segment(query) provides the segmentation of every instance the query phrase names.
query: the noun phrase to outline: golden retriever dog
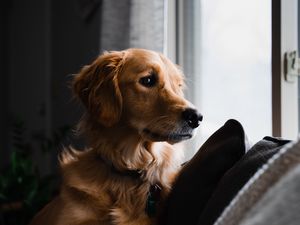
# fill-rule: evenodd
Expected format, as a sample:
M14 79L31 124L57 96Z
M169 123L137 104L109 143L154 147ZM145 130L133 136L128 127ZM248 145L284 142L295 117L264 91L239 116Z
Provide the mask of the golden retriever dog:
M78 131L86 137L88 145L86 151L77 151L71 148L64 150L60 157L60 162L63 179L60 194L35 216L31 224L36 225L143 225L156 224L157 215L164 204L164 200L170 191L173 182L180 168L182 157L182 150L176 148L174 144L192 137L202 118L193 105L184 98L183 91L184 82L182 72L171 61L161 54L152 51L140 49L130 49L122 51L107 52L100 56L90 65L84 67L74 78L72 86L75 95L87 109L78 126Z

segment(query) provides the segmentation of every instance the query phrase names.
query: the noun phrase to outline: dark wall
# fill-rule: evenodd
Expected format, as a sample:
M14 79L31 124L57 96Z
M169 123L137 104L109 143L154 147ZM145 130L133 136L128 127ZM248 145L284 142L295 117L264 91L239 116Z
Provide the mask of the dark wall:
M10 111L25 120L29 127L33 129L39 129L44 127L44 117L41 112L45 104L45 66L46 61L45 48L46 43L44 33L46 21L45 14L45 6L44 1L35 0L27 2L20 0L15 0L13 3L13 8L10 15L9 40L9 81Z
M52 7L53 12L52 17L53 26L52 33L52 63L53 99L53 126L56 127L62 126L66 124L74 124L74 121L77 121L79 112L77 103L71 100L71 92L67 85L71 81L72 75L78 72L82 66L91 62L99 53L99 44L100 18L98 8L88 17L84 17L84 12L78 3L78 1L54 0Z
M34 0L28 1L15 0L6 2L2 0L1 15L1 40L0 89L1 112L0 116L1 136L0 142L1 160L1 165L7 164L9 152L13 149L11 138L11 124L16 118L24 121L26 128L26 136L30 141L35 132L47 137L52 135L54 131L63 126L74 126L80 117L81 111L77 103L71 100L71 92L68 86L72 74L77 73L83 65L87 64L98 54L100 22L99 9L94 6L92 13L88 17L84 17L83 9L80 1L62 0ZM47 171L53 166L53 160L56 160L56 151L44 162L40 160L40 166ZM41 153L37 150L34 154L36 159L40 159Z
M7 67L8 61L7 55L8 49L7 45L8 43L8 16L10 8L9 3L5 1L0 1L0 34L1 32L0 39L0 102L1 106L0 113L0 148L1 152L0 163L3 164L7 161L8 157L7 149L8 147L7 145L8 135L7 131L8 127L7 123L8 111L8 91L7 87L8 83L7 75L8 71L8 65Z
M48 113L45 109L48 103L46 97L46 70L45 66L47 62L46 49L46 44L45 31L47 26L46 15L46 1L33 0L31 1L13 0L9 16L8 45L8 84L7 86L8 90L9 126L18 121L22 121L26 129L22 135L25 140L29 142L34 133L38 133L45 134ZM10 143L8 143L10 151L16 148L13 140L9 139ZM15 136L15 126L13 129L9 129L10 136ZM39 158L40 151L34 153Z

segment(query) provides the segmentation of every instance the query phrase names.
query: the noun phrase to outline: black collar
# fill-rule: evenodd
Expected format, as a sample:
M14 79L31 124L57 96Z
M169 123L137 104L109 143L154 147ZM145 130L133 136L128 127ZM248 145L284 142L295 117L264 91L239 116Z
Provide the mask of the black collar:
M157 212L157 206L161 197L161 186L158 184L151 184L148 192L146 204L145 211L148 216L151 217L155 216ZM99 158L110 168L112 172L120 176L125 176L133 178L142 180L145 175L146 171L144 170L128 170L130 169L123 170L119 170L114 166L112 162L107 160L99 154Z
M119 175L120 176L125 176L130 177L135 179L139 179L143 178L146 171L144 170L129 170L131 169L120 170L115 167L112 162L106 159L100 155L99 156L99 157L104 164L109 167L111 171L115 174Z
M126 176L131 177L135 179L139 179L143 177L145 173L145 171L143 170L130 170L128 169L124 170L120 170L116 169L114 165L112 163L110 167L112 172L121 176Z

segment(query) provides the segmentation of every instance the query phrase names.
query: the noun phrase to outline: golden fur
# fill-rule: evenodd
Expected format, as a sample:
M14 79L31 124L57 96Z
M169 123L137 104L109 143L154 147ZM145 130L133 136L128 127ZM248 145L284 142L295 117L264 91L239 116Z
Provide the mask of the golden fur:
M31 225L105 225L111 224L122 225L146 225L155 224L155 217L150 217L145 213L145 209L150 186L158 183L162 189L158 205L162 208L164 200L171 188L172 183L180 167L183 152L173 144L191 137L180 134L191 132L182 121L182 112L187 108L192 106L183 96L182 86L184 85L182 73L173 63L161 54L151 51L139 49L129 49L124 51L107 52L100 56L90 65L86 66L74 77L73 86L74 95L86 106L86 112L78 126L78 131L88 139L88 148L84 151L77 151L71 148L66 149L60 156L60 162L63 179L60 195L47 205L32 221ZM156 84L152 87L143 86L139 81L150 74L154 74L157 80ZM136 170L143 171L143 175L139 178L123 175L121 171Z

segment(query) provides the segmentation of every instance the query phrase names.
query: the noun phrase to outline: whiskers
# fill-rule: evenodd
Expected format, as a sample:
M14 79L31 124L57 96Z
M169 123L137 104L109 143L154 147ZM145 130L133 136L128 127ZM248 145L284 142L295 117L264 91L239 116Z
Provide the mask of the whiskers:
M176 125L174 121L175 120L170 119L170 116L163 115L165 116L161 116L154 118L147 123L146 127L150 130L154 132L158 132L169 133L171 129L172 131Z

